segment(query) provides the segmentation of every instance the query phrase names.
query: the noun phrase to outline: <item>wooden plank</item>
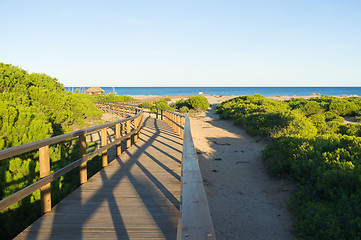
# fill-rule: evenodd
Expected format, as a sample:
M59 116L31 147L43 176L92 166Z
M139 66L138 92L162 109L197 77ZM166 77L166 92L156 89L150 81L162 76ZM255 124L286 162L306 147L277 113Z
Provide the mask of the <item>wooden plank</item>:
M180 187L180 181L172 175L170 171L180 176L180 164L171 157L181 159L182 141L174 135L169 134L170 128L163 122L148 117L143 124L148 135L141 134L136 145L124 150L121 156L110 162L108 166L96 174L65 199L55 206L52 211L46 214L25 230L15 239L176 239L177 226L179 215ZM170 151L173 155L166 155ZM163 128L167 131L159 131ZM159 137L160 141L156 141Z
M0 201L0 211L1 211L24 198L35 191L48 184L70 171L79 166L83 163L91 159L97 155L119 143L121 141L129 137L141 129L141 124L138 129L131 132L109 144L77 160L68 165L54 173L51 174L30 185L8 197Z
M198 160L193 141L190 128L190 122L188 117L185 117L185 122L183 136L182 176L181 194L182 198L181 205L181 221L178 226L178 234L177 239L215 239L215 237L212 220L210 215L209 208L198 163Z

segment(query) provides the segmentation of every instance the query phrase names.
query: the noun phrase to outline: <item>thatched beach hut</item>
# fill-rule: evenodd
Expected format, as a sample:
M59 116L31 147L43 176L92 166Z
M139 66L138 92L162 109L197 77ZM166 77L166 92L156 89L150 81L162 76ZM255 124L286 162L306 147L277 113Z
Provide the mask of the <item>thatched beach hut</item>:
M91 95L101 94L102 96L105 92L105 91L99 87L90 87L90 88L86 90L86 94L87 93Z

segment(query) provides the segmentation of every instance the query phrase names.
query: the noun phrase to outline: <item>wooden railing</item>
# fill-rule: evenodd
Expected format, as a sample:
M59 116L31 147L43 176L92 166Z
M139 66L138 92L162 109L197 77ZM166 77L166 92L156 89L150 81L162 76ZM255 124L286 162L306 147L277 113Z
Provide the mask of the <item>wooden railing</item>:
M77 167L80 166L80 185L87 181L87 162L96 156L100 154L102 155L102 166L104 167L108 165L107 150L111 147L116 145L117 156L121 155L121 141L126 140L126 147L128 148L131 144L131 139L133 136L135 142L137 141L142 124L143 111L134 107L133 109L128 111L128 114L136 114L133 116L110 123L104 124L58 136L5 149L0 151L0 161L6 159L17 156L21 154L36 150L38 149L39 153L40 180L22 189L0 201L0 211L5 209L36 191L40 189L41 193L41 214L51 211L51 192L50 183L60 177ZM77 136L79 140L79 158L68 165L53 173L50 173L50 165L49 146L55 144L71 139L76 138ZM86 135L99 131L101 132L101 147L86 156ZM107 129L115 126L115 140L108 144Z
M150 109L156 109L153 113L157 119L160 119L166 122L179 136L183 138L183 147L181 177L180 216L178 223L177 240L196 239L216 239L207 199L199 166L198 159L191 132L190 120L188 116L167 110L153 107L143 107L143 109L148 109L148 113L150 117L152 113Z
M87 174L86 163L98 154L102 154L102 166L104 167L108 164L107 151L112 146L117 146L117 157L121 152L121 141L126 139L127 147L131 145L131 137L134 136L134 143L138 140L139 133L142 126L142 118L145 111L148 115L164 121L183 139L183 147L181 177L180 216L178 224L177 239L216 239L214 232L213 225L199 167L197 155L192 139L190 123L188 116L167 110L153 107L145 107L141 110L129 105L133 104L111 104L97 103L97 107L104 112L112 113L128 118L90 128L42 140L6 149L0 151L0 160L2 160L35 150L39 148L40 176L40 180L4 199L0 201L0 212L39 189L41 190L41 198L42 214L51 210L51 194L50 183L80 165L80 182L81 184L87 181ZM49 146L75 137L79 138L79 146L80 158L54 173L50 174ZM90 154L86 155L86 135L97 131L101 131L101 147ZM115 127L116 139L110 143L107 143L107 128Z

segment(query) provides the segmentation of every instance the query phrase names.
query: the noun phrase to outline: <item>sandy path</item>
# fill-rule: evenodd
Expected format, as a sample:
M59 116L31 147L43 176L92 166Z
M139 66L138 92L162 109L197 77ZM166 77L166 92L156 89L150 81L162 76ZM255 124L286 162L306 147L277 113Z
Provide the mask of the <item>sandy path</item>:
M241 127L234 126L231 121L221 120L215 113L215 103L209 111L204 114L191 118L192 135L198 153L199 161L209 203L217 239L219 240L226 239L296 239L291 224L291 216L287 209L287 201L292 187L281 181L273 179L267 175L260 152L265 147L266 143L258 137L249 137ZM211 98L209 102L218 103L219 99Z

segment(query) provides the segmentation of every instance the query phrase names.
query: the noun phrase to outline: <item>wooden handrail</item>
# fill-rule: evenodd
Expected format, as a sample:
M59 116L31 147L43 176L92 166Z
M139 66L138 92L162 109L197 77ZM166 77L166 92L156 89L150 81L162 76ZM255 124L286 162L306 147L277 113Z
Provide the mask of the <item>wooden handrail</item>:
M189 118L187 115L185 119L183 137L182 173L181 182L181 215L178 226L177 239L216 239L215 237L213 225L210 213L207 199L199 167L197 154L194 145L191 133L190 122Z
M178 221L177 240L196 239L216 239L207 199L199 166L198 159L192 137L189 117L185 115L164 109L156 108L156 109L161 111L162 118L164 115L164 121L178 133L183 139L183 144L181 178L180 216ZM152 109L156 107L142 107Z
M156 118L165 121L179 135L183 138L183 147L181 177L180 215L178 224L177 237L178 240L193 239L215 239L214 229L199 167L198 160L191 133L190 121L188 116L167 110L154 107L144 107L142 108L156 109ZM106 152L111 146L117 146L117 156L121 152L119 149L121 141L126 140L127 147L129 147L131 136L138 135L142 125L143 110L137 109L137 113L135 116L90 128L58 136L14 147L0 151L0 160L15 156L37 149L45 147L42 154L47 160L47 153L46 149L50 145L76 137L83 140L85 134L100 130L109 127L116 126L116 140L108 144L103 143L100 148L87 155L84 155L84 149L80 150L80 158L59 170L51 174L46 174L38 181L8 197L0 201L0 211L8 207L37 190L46 186L56 179L79 166L87 167L85 163L97 155ZM124 111L119 109L117 105L99 104L96 105L103 111L115 113L119 115L125 115ZM126 135L121 136L120 129L120 124L126 124ZM43 213L49 207L49 203L42 203ZM134 121L134 130L130 132L131 121ZM133 136L136 142L139 136ZM84 176L81 182L84 183ZM108 105L108 109L104 108Z
M134 116L129 118L117 120L117 121L100 125L95 126L90 128L80 130L66 134L61 135L52 137L45 139L29 143L1 150L0 151L0 160L6 159L15 156L28 152L38 149L47 145L51 145L54 144L82 135L91 133L102 129L111 127L119 123L123 123L136 118L139 116L140 112Z
M138 109L136 115L128 118L119 120L111 123L104 124L74 132L53 137L46 139L5 149L0 151L0 160L3 160L12 157L38 149L39 151L40 180L22 189L0 201L0 211L5 209L26 197L35 191L39 189L41 190L41 202L42 214L51 211L51 194L50 183L75 168L81 165L80 172L80 182L81 184L87 181L86 170L86 162L90 160L99 154L107 154L107 150L111 147L116 145L119 147L121 141L127 139L134 135L138 135L142 125L143 110ZM60 142L74 138L75 137L79 137L80 143L80 158L71 163L59 170L51 174L50 173L50 169L49 146ZM119 134L117 134L116 139L112 142L108 144L104 144L98 149L85 156L86 148L84 150L85 140L85 134L94 132L100 130L104 131L109 127L116 126L122 123L124 123L130 126L131 121L137 122L137 124L131 132L129 127L125 135L119 138ZM101 140L104 142L104 138L108 136L103 136ZM117 155L118 157L121 151L117 151ZM103 160L103 167L106 165ZM138 138L134 138L135 142Z

